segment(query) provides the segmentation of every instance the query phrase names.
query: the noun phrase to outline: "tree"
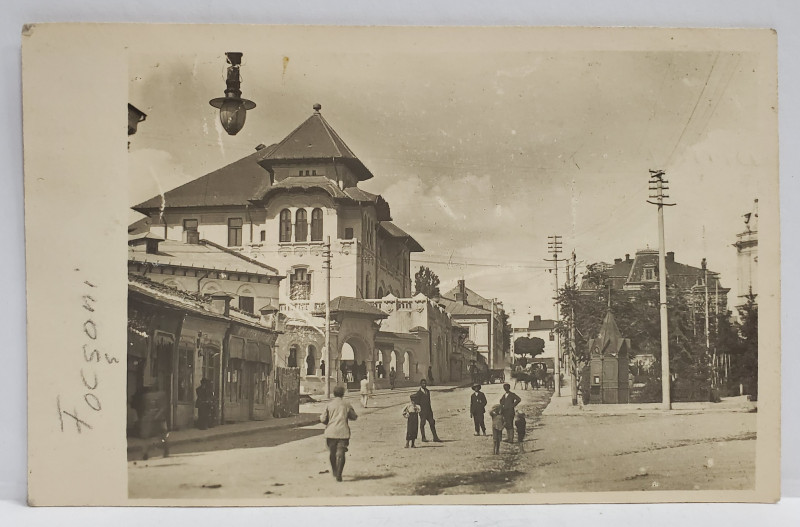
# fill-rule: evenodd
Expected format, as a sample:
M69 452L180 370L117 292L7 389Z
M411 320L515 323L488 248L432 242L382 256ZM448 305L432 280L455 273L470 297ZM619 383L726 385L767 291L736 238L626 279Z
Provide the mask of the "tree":
M583 290L568 285L560 289L558 299L561 315L560 320L556 328L569 349L570 328L574 322L575 332L574 366L579 377L583 369L589 362L588 340L597 336L604 317L609 310L613 313L622 336L631 339L632 348L639 354L651 354L655 359L655 363L647 374L647 384L654 388L652 397L660 400L660 339L659 296L656 287L648 287L635 291L619 291L608 288L608 277L599 265L590 265L583 281ZM670 352L670 371L675 377L673 400L708 400L711 387L711 359L702 331L697 331L692 316L692 304L695 300L691 292L670 287L668 291L669 340Z
M514 342L515 354L528 356L532 359L541 354L544 353L545 342L543 339L536 337L519 337Z
M741 352L736 364L735 371L740 383L746 386L747 391L753 399L757 399L758 391L758 306L755 300L755 296L751 292L748 296L745 304L738 308L740 315L741 323L739 327L739 333L741 345Z
M421 265L419 270L415 275L415 288L416 294L421 293L429 298L436 298L440 297L439 285L440 281L439 277L429 268Z

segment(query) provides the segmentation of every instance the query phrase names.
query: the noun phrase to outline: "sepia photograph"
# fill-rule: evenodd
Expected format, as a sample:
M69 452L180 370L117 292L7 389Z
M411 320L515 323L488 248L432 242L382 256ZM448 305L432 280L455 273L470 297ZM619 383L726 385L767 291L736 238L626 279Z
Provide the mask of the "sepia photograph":
M537 28L132 26L109 38L110 25L95 32L115 45L92 52L110 91L97 102L112 129L77 126L103 143L87 171L66 185L39 176L57 163L40 141L26 147L29 299L43 299L48 278L33 262L44 262L45 225L29 222L71 202L76 206L59 227L77 245L63 266L71 315L48 333L29 329L30 349L46 349L64 331L77 364L63 383L41 352L28 355L37 384L53 382L52 394L37 393L32 407L48 409L31 415L31 494L48 503L203 506L745 501L773 502L779 498L780 354L776 37L771 30ZM113 478L90 499L45 475L55 470L45 448L53 436L64 438L58 449L98 444ZM28 27L26 65L58 61L52 43L71 37L79 50L98 41L75 37L75 28ZM34 66L26 82L26 117L44 117L45 79ZM34 302L28 328L37 328L63 304L54 301L46 307ZM127 105L127 134L122 133L122 103Z
M758 207L760 191L773 192L776 174L768 170L770 155L747 131L765 105L758 92L762 57L747 50L452 52L246 54L221 50L216 54L131 55L129 65L129 163L127 423L130 498L254 498L681 490L753 490L758 400Z

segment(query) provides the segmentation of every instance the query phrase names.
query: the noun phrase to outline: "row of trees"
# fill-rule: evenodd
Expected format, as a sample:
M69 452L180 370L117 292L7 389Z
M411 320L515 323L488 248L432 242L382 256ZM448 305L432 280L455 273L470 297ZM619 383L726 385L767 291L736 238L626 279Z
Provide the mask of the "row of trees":
M757 396L758 323L758 310L753 295L740 309L740 322L733 321L730 311L712 317L709 321L709 345L707 349L703 324L699 323L692 308L694 299L691 292L668 286L668 305L670 369L673 379L673 400L708 400L713 388L723 392L738 393L739 386L743 385L747 393ZM579 376L589 361L588 340L597 336L604 316L609 309L613 312L622 336L630 339L635 353L652 355L656 362L646 371L631 371L645 387L641 396L643 400L658 401L661 397L661 366L659 297L657 287L646 287L639 291L612 291L607 282L608 278L599 265L590 265L584 278L584 290L568 285L560 289L558 298L561 314L557 329L568 352L571 345L569 328L575 323L574 364Z

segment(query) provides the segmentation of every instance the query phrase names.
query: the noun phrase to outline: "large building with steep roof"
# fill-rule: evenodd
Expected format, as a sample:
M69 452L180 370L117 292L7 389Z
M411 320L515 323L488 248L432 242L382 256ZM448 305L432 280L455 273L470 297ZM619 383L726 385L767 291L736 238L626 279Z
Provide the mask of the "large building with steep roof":
M209 293L214 285L233 297L232 306L243 305L257 314L262 308L279 304L281 335L276 342L274 366L299 368L303 391L321 393L323 366L336 383L346 382L354 388L365 367L373 386L389 383L375 375L379 361L387 373L392 365L397 368L399 383L417 383L422 378L432 376L439 382L460 378L468 366L460 341L464 332L442 307L423 298L411 298L410 254L424 250L417 241L393 222L389 205L382 197L359 188L359 183L375 177L322 116L320 105L315 105L313 114L276 145L259 145L253 154L132 207L147 217L129 227L133 237L161 239L162 255L147 255L145 249L132 247L128 264L139 270L146 261L164 270L178 253L190 261L196 256L217 269L204 278L202 267L176 279L168 270L163 283L200 293ZM332 316L330 364L323 364L326 242L330 239ZM262 291L268 283L278 301L255 292L255 300L242 299L242 292ZM400 323L413 309L422 322L411 329ZM224 271L233 256L241 269ZM243 289L229 279L246 280Z
M331 241L333 268L332 297L379 298L387 294L403 297L411 297L410 254L424 250L415 240L392 222L388 203L381 197L358 188L358 183L374 177L322 116L320 105L315 105L314 113L279 143L268 147L260 146L253 154L132 207L149 217L149 231L168 240L190 243L207 240L273 266L287 278L282 284L281 299L293 302L298 309L308 310L325 298L323 259L326 239Z

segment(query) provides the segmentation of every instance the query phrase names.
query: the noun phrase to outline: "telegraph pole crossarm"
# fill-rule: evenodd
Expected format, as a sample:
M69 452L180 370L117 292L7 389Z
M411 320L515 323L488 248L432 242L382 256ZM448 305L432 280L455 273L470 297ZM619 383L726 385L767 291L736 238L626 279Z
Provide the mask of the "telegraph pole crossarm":
M555 289L555 295L554 302L556 310L556 324L560 319L559 307L558 300L558 261L565 262L569 260L565 259L559 259L558 256L562 251L562 243L560 235L548 236L548 252L552 254L553 258L544 260L554 263ZM560 397L561 393L560 379L561 375L561 342L560 333L556 332L557 343L556 356L554 362L554 376L555 396Z

